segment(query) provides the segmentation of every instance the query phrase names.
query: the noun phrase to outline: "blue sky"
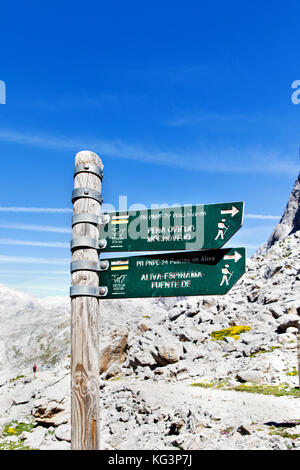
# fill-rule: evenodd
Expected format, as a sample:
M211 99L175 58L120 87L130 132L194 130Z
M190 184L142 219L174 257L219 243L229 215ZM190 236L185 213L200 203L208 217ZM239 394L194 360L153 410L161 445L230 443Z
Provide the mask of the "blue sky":
M87 149L96 151L103 159L105 176L103 190L105 203L118 207L119 196L126 196L128 204L181 204L212 203L245 200L244 227L229 241L229 246L247 246L248 257L266 240L282 213L299 170L300 106L292 103L292 82L300 78L298 55L300 5L296 2L215 2L166 0L147 2L55 2L42 5L33 1L1 5L1 56L0 79L6 83L6 104L0 104L1 199L0 208L0 282L38 296L68 294L70 253L71 198L75 152Z

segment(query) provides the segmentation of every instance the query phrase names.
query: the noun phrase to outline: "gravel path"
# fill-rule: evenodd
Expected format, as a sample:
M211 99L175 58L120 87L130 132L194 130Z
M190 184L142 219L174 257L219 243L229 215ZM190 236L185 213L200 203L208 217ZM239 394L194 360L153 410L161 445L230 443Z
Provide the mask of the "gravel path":
M206 389L198 387L191 387L189 383L151 382L152 381L140 382L135 380L121 381L123 386L127 386L133 390L140 391L141 395L148 405L154 408L158 406L167 408L165 410L198 405L203 410L211 414L217 419L222 419L226 424L235 426L241 424L252 423L283 422L291 420L300 420L300 399L292 397L277 397L270 395L266 395L243 392L210 389ZM113 388L119 388L121 385L111 382Z

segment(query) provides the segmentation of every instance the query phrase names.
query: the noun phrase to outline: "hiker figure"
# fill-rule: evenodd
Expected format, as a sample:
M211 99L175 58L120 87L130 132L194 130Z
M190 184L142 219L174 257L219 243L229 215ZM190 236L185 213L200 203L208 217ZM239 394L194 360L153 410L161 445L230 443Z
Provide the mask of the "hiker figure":
M222 271L221 269L223 275L222 280L220 286L222 286L224 282L225 282L228 287L229 282L228 281L228 277L226 276L230 275L230 276L234 273L232 273L227 269L229 266L229 264L226 264L224 268L222 268Z
M36 375L37 367L35 363L33 366L34 377Z
M224 237L224 232L223 231L225 228L225 232L229 227L226 227L226 225L224 223L226 219L222 219L222 221L218 223L218 233L215 239L216 241L220 236L223 241Z

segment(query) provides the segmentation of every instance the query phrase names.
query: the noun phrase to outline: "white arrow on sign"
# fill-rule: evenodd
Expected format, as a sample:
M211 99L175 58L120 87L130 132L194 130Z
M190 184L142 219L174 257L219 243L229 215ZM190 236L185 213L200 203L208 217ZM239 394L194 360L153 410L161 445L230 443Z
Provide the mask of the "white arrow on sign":
M234 255L226 255L224 256L224 260L232 260L232 258L235 262L235 263L240 259L242 258L242 255L236 251L235 250Z
M232 206L232 209L226 210L221 210L221 214L231 214L232 217L236 215L238 212L239 214L239 210L234 206Z

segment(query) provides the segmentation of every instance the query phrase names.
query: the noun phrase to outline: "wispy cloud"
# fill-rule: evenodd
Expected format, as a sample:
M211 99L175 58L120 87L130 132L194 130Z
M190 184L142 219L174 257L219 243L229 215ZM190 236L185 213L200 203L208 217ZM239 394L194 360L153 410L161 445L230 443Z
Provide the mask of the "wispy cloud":
M66 287L67 288L52 287L48 285L38 286L34 285L30 285L18 284L19 285L14 285L13 288L16 289L29 292L31 294L35 292L41 292L39 291L46 292L44 291L55 292L59 292L67 294L68 292L68 288Z
M35 284L41 280L58 281L57 276L57 275L50 276L48 275L43 274L35 275L34 274L30 276L31 281L32 280L34 280ZM23 278L24 275L20 275L17 273L14 275L5 275L0 273L0 278L5 279L5 280L8 278ZM59 282L60 286L62 282L68 282L68 280L70 277L70 272L69 275L65 274L65 279L62 277L60 277ZM27 278L29 277L28 275Z
M11 245L28 246L39 247L58 248L70 248L70 244L63 242L53 242L35 241L19 240L13 239L4 238L0 239L0 245Z
M227 128L232 131L242 127L246 127L263 119L263 116L259 114L243 113L236 114L232 113L219 113L207 112L203 110L197 110L193 112L189 111L183 111L175 117L164 122L165 125L171 127L195 127L219 129L222 128L222 131Z
M282 217L280 216L273 215L255 214L245 214L244 217L250 219L256 219L273 220L278 220Z
M0 224L0 229L8 229L19 230L32 231L54 233L64 233L68 234L72 233L72 229L67 227L60 227L54 226L42 225L30 224L7 223L3 224ZM72 212L72 209L56 208L40 208L10 207L0 207L0 212L50 212ZM258 214L244 214L245 219L275 220L278 220L282 217L278 215ZM106 210L103 212L107 212Z
M0 255L0 261L1 263L5 263L28 264L51 265L62 265L66 266L70 265L70 258L48 258L32 257L14 256L10 256Z
M57 233L65 233L67 234L72 233L72 229L67 227L59 227L43 225L25 224L17 224L11 223L13 224L0 224L0 229L10 229L15 230L34 231L40 232Z
M28 270L24 269L10 270L0 270L0 276L13 276L11 277L28 275L33 276L41 276L50 275L51 278L55 276L55 279L57 279L57 275L61 275L63 276L70 275L70 271L68 270L49 270L48 268L44 268L47 270Z
M17 207L13 206L7 207L0 206L0 212L8 212L12 213L14 212L18 213L22 212L26 212L31 213L29 212L36 213L72 213L72 209L70 208L47 208L27 207Z
M252 244L242 243L238 244L240 243L232 243L232 242L230 243L231 247L236 248L240 247L241 246L245 247L247 249L255 249L255 250L263 243Z
M184 148L180 151L154 149L136 144L129 144L121 140L110 141L106 140L78 139L37 135L31 135L13 131L1 130L0 135L0 141L8 142L45 148L76 151L87 148L100 154L111 157L140 161L159 165L196 171L247 173L277 173L295 175L299 171L298 162L282 152L268 148L247 146L243 148L228 145L223 147L209 148L205 146Z

